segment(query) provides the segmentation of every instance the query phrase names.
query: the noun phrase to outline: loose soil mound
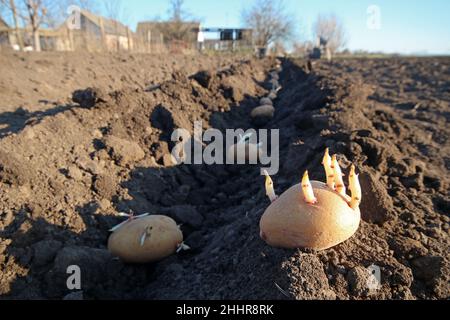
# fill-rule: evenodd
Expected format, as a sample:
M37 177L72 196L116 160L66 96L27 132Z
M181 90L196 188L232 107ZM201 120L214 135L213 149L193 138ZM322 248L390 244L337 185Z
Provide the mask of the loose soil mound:
M448 177L449 161L448 138L450 61L446 59L399 59L395 60L358 60L338 61L333 65L315 64L312 72L303 68L304 61L285 60L279 78L282 89L274 101L275 115L263 127L280 129L280 171L273 179L278 194L299 182L303 170L308 169L312 179L325 181L321 160L325 147L338 154L345 174L351 162L357 166L364 192L361 210L363 221L355 236L336 247L319 252L270 248L259 237L259 219L269 203L264 191L264 180L258 166L196 165L173 166L168 155L173 145L169 137L175 128L192 129L193 121L202 120L204 128L252 128L251 111L268 92L274 60L242 61L220 71L202 71L192 76L179 71L171 73L171 79L151 88L133 88L101 92L93 88L77 94L81 97L95 95L94 102L82 106L74 103L49 109L49 116L30 120L14 134L6 134L0 142L0 294L7 298L72 298L66 286L67 266L77 264L82 270L82 294L83 298L212 299L380 299L449 298L449 292L449 213ZM192 249L154 264L140 266L126 265L110 256L106 248L109 228L122 221L116 214L120 212L166 214L182 225L185 241ZM366 268L373 264L381 268L381 289L369 291Z

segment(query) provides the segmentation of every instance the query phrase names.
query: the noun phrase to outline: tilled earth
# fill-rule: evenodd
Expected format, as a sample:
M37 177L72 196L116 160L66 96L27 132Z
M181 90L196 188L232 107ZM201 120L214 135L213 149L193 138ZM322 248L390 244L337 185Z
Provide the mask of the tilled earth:
M37 114L21 110L0 116L3 122L16 129L0 131L0 297L26 299L44 298L93 299L443 299L449 298L449 219L450 205L449 184L450 152L449 148L450 58L400 58L372 60L338 60L331 65L320 61L311 66L304 61L284 60L279 75L282 88L274 101L275 115L263 128L280 129L280 171L273 178L278 195L298 181L306 168L314 180L325 180L321 160L325 147L338 154L345 174L352 162L358 167L363 193L361 208L363 220L357 233L344 243L322 252L270 248L259 238L259 220L269 202L264 191L264 180L257 165L172 165L170 161L171 133L176 128L192 129L194 120L202 120L204 128L254 128L249 113L269 91L275 60L233 60L226 68L201 71L191 76L181 70L173 71L169 79L156 85L126 87L113 91L104 88L79 91L74 102L69 101ZM111 256L106 249L108 230L124 219L116 217L118 212L166 214L182 225L185 241L192 249L148 265L127 265ZM66 286L68 265L79 265L82 273L82 290L72 293ZM369 291L367 268L374 265L381 269L381 288Z

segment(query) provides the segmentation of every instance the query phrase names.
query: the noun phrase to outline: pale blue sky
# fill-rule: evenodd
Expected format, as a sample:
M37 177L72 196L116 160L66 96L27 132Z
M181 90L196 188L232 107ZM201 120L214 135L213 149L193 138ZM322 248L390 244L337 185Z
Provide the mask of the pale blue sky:
M382 51L387 53L420 54L450 54L450 0L283 0L288 12L295 16L297 37L300 41L312 39L311 28L314 21L319 14L328 14L333 13L340 17L346 29L348 37L347 47L352 50ZM253 0L185 0L185 7L195 18L200 19L203 27L243 27L241 17L242 10L252 5ZM150 20L155 17L166 18L169 7L170 0L122 0L125 12L122 20L134 30L139 21ZM381 28L377 30L369 29L367 25L368 16L367 9L371 4L379 7L381 11ZM106 15L102 5L97 8L100 14Z
M341 18L346 28L349 39L347 47L353 50L358 49L373 51L395 52L407 54L411 53L450 54L450 0L284 0L285 5L290 12L295 15L298 25L297 30L300 39L311 39L311 25L319 13L334 13ZM185 8L196 17L200 18L204 27L242 27L241 12L243 8L250 5L253 1L231 0L185 0ZM157 16L166 17L169 4L169 0L128 0L123 2L126 9L127 23L132 29L136 28L137 22ZM371 5L377 5L381 11L381 30L372 30L367 27L367 8Z

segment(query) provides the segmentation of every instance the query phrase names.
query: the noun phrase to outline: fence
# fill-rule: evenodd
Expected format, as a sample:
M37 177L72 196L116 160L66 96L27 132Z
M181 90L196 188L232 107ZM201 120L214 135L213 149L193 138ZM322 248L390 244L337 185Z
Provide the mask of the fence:
M59 29L39 29L39 35L41 50L46 51L77 51L100 52L119 52L126 51L144 53L181 53L188 54L197 51L197 43L191 43L184 41L164 41L163 37L146 39L130 31L126 35L98 34L86 32L79 30L71 30L67 28L61 28ZM31 51L33 47L34 39L32 31L28 29L20 29L17 31L11 28L0 28L0 50L19 50L20 47L17 35L19 33L22 40L23 44L27 51Z
M236 40L232 41L214 40L209 39L204 41L203 47L205 50L216 51L250 51L254 49L254 46L251 41L247 40Z
M20 46L19 36L23 46L26 50L32 50L34 42L33 32L29 29L22 29L0 28L0 49L4 50L7 49L13 49L18 50ZM41 49L45 51L66 51L71 49L70 37L67 30L61 30L41 29L39 32L39 37Z

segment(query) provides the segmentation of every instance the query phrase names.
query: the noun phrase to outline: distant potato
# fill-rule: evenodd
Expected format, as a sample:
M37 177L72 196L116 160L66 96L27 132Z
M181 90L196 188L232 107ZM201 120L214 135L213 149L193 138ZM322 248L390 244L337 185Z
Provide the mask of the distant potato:
M253 109L251 113L252 122L257 126L262 126L269 122L274 116L275 108L271 105L263 105Z
M263 105L253 109L251 113L251 116L254 120L254 118L258 118L263 117L271 119L274 115L275 109L272 105Z

